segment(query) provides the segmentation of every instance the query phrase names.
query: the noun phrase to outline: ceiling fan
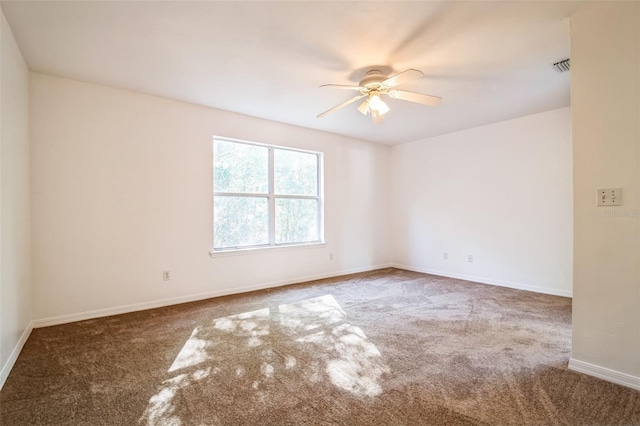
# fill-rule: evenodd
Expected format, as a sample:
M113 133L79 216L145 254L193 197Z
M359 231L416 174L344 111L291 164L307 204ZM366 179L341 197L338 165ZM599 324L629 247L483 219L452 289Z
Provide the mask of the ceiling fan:
M373 69L368 71L366 77L360 81L358 86L327 84L319 87L330 87L334 88L358 91L360 94L344 102L333 107L317 116L319 118L323 117L329 114L361 99L366 98L356 109L364 115L370 112L372 117L373 123L377 124L383 121L385 113L389 112L389 107L381 98L382 95L387 95L392 98L433 106L440 104L442 99L439 97L401 90L394 89L394 87L423 76L425 75L421 71L414 69L409 69L390 77L383 75L379 70Z

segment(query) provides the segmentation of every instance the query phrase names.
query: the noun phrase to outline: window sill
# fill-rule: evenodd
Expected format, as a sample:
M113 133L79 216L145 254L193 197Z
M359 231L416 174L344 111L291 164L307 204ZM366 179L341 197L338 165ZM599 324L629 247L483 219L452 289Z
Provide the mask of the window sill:
M278 252L282 252L294 250L300 250L325 248L327 244L324 242L320 242L316 243L296 244L261 247L244 248L220 250L211 250L209 253L212 258L231 256L255 254L260 254Z

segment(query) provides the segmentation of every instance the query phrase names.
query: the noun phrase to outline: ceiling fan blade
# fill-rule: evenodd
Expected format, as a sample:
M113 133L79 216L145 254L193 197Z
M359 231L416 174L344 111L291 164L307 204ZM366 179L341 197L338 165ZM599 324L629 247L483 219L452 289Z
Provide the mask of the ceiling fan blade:
M364 115L366 115L369 110L369 99L367 99L356 109Z
M398 90L391 90L388 95L392 98L399 99L422 104L425 105L435 106L441 104L442 98L435 96L427 95L413 92Z
M385 80L381 84L387 87L393 87L424 76L424 73L418 70L414 69L408 69Z
M383 122L384 120L384 115L379 113L376 111L372 110L372 115L371 113L373 123L375 124L379 124Z
M346 101L341 103L318 115L317 114L317 118L321 118L325 116L354 102L366 96L367 95L358 95Z
M352 90L359 91L363 88L360 86L343 85L331 84L320 85L321 88L326 87L341 89Z

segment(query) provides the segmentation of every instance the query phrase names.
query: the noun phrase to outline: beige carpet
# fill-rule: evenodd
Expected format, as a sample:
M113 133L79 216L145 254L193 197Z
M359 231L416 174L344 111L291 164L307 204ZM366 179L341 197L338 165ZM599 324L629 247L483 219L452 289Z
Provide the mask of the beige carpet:
M394 269L388 269L275 289L34 330L0 394L0 422L4 425L333 425L511 424L515 425L588 424L640 424L640 392L569 371L571 299L466 282Z

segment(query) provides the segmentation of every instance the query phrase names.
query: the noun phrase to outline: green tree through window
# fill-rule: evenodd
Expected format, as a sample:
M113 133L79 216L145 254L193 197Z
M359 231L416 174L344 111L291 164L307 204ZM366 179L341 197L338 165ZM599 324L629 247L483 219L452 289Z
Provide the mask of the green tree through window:
M321 197L322 155L318 153L216 138L214 144L214 249L219 250L252 247L321 242L322 201Z

